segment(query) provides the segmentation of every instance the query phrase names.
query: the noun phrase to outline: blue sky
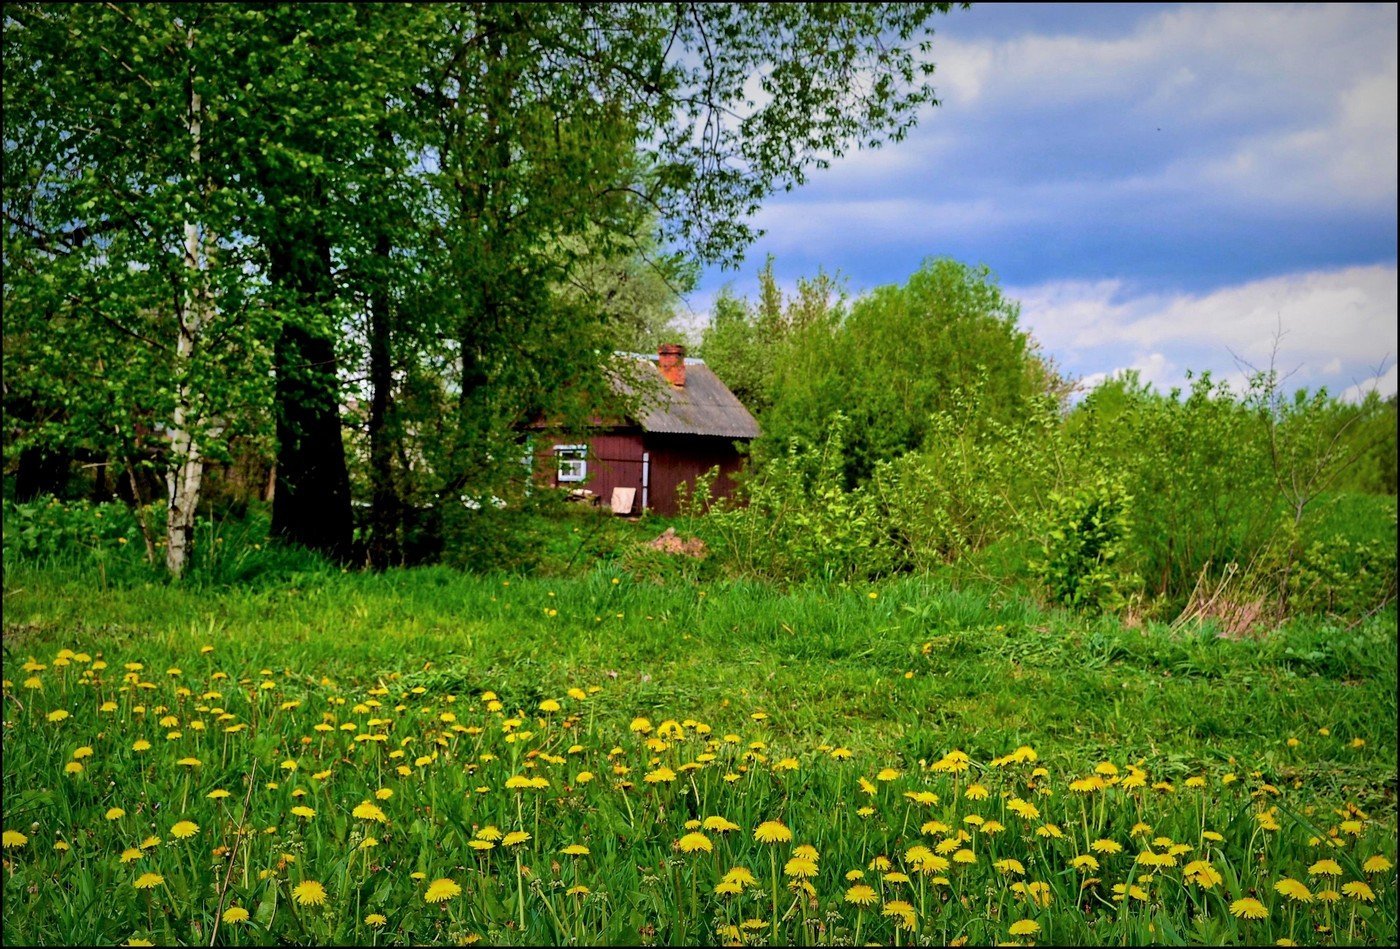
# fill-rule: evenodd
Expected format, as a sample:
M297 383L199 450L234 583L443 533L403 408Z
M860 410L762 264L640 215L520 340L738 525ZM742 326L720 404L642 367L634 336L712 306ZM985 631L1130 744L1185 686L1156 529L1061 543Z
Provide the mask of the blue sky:
M1189 368L1240 379L1235 356L1265 365L1281 327L1277 363L1293 383L1343 393L1375 383L1384 395L1396 391L1397 231L1397 15L1395 6L1007 5L976 5L934 20L935 86L942 105L928 108L905 142L850 154L794 192L771 197L755 221L765 232L739 271L707 270L682 319L699 325L721 285L752 294L756 269L770 252L785 287L822 267L843 276L851 293L906 279L929 255L987 264L1022 307L1021 321L1062 368L1088 382L1129 367L1163 388L1182 383Z

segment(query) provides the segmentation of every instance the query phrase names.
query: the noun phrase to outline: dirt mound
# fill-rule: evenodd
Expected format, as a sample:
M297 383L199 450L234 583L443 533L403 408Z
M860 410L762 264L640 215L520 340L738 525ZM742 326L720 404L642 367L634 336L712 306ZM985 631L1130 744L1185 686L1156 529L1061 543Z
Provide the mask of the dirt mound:
M690 556L696 558L703 558L708 553L706 544L699 537L693 537L683 540L673 528L668 528L658 537L644 545L648 548L669 554Z

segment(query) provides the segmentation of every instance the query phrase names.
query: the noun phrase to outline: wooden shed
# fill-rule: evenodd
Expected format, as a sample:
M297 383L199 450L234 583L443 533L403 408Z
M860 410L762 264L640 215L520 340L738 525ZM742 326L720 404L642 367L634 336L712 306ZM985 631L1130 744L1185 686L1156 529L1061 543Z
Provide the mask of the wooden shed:
M553 434L545 423L534 424L533 453L537 481L561 488L587 491L603 505L612 504L617 513L634 514L647 510L664 515L678 514L678 487L717 466L721 472L713 487L713 497L728 496L734 488L733 476L744 463L738 447L757 437L760 429L752 416L702 359L686 357L682 345L662 345L656 355L618 353L636 372L619 373L613 384L619 395L638 401L641 407L632 415L607 419L600 415L582 435Z

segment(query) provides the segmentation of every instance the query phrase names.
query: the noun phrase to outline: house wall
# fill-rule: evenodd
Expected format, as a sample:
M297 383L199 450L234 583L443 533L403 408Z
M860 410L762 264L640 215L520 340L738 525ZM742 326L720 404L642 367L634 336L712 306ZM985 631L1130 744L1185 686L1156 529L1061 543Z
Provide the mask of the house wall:
M605 504L609 503L613 487L632 487L638 489L633 512L639 512L641 508L643 438L640 432L601 433L578 437L550 436L535 439L536 479L543 484L566 489L579 488L591 491ZM587 462L587 479L584 483L559 482L557 465L554 453L555 446L585 444L590 447Z
M743 458L735 449L733 440L720 437L663 435L653 433L645 436L645 449L650 453L651 469L649 496L649 506L655 513L672 516L678 513L677 488L684 483L688 483L717 465L722 469L712 489L713 498L728 497L734 490L733 476L742 468Z
M609 503L614 487L631 487L637 490L633 513L639 513L642 505L643 452L649 454L650 471L646 502L654 513L671 516L678 513L677 488L718 465L722 469L713 491L715 498L730 496L734 487L733 476L742 467L743 457L735 450L733 441L725 438L698 436L674 436L624 432L620 433L601 433L577 437L551 436L535 439L535 475L538 482L552 487L583 488L593 492L603 505ZM557 445L589 444L588 479L582 484L558 481L554 449Z

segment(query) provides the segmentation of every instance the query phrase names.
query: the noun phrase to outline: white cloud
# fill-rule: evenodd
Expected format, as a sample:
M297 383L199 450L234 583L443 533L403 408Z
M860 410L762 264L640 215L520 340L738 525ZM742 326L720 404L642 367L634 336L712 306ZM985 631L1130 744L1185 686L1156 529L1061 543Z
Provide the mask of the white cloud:
M1185 369L1207 370L1240 383L1244 377L1242 363L1264 369L1272 363L1297 384L1340 391L1348 382L1376 374L1384 359L1394 360L1397 349L1397 272L1394 266L1367 266L1293 274L1252 281L1202 294L1135 294L1121 281L1058 281L1025 288L1007 288L1007 294L1022 302L1022 324L1066 368L1094 381L1126 368L1137 368L1145 378L1164 389L1185 383ZM1384 396L1395 391L1394 369L1375 380Z
M1346 205L1396 200L1396 9L1329 4L1306 6L1189 5L1145 17L1125 36L1025 35L1003 40L958 40L956 19L950 19L933 50L942 108L929 113L924 128L966 127L968 131L1018 115L1064 115L1063 132L1072 137L1077 122L1114 123L1137 132L1163 130L1160 140L1147 143L1140 160L1149 164L1159 159L1176 185L1233 193L1252 202Z

